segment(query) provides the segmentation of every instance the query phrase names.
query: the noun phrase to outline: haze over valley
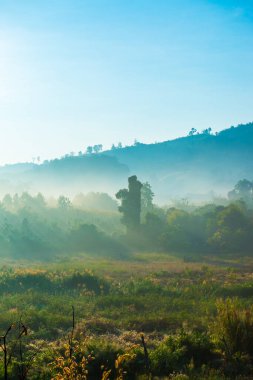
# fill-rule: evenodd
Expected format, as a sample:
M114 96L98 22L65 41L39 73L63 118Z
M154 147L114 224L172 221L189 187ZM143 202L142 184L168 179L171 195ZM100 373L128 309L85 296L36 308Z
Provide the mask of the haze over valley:
M198 132L193 129L188 136L159 143L145 144L136 141L134 145L126 147L114 147L110 150L102 151L92 147L83 152L67 154L63 157L41 163L20 163L2 166L0 170L1 195L28 192L32 193L41 192L47 196L58 196L62 194L72 197L79 193L98 192L107 192L113 197L119 187L123 186L128 176L135 174L144 182L148 181L151 185L155 194L155 201L160 204L168 203L173 199L185 198L197 202L212 200L216 197L226 197L227 194L240 179L253 179L253 123L228 128L214 135L210 129Z

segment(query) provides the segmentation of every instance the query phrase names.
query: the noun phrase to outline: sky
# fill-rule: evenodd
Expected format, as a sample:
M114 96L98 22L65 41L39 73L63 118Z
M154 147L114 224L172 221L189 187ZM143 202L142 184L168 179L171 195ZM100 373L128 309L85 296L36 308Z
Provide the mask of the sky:
M43 160L61 156L72 151L85 151L88 145L103 144L105 150L120 141L124 145L131 145L135 139L145 143L167 140L186 135L192 127L200 131L209 127L216 131L253 120L253 0L62 0L0 0L0 164L29 161L38 156Z

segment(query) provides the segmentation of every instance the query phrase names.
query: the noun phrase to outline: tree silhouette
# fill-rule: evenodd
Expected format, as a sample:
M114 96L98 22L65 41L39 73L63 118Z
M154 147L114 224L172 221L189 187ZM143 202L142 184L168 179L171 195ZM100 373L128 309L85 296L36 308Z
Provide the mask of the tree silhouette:
M131 233L139 229L140 224L141 202L141 194L142 182L138 181L135 175L128 178L128 189L123 189L119 190L116 194L117 199L121 200L121 205L118 210L123 214L122 223L127 227L127 233Z
M103 145L101 144L96 144L98 145L94 145L93 148L93 152L97 154L98 153L102 151Z
M191 129L188 134L188 136L194 136L192 135L197 134L197 129L195 128L191 128Z
M244 179L239 181L238 181L233 190L228 193L228 198L232 200L241 199L247 202L252 202L253 198L253 182L250 181L246 179Z
M92 146L88 146L86 149L86 154L89 154L87 155L92 154L93 150L93 147Z

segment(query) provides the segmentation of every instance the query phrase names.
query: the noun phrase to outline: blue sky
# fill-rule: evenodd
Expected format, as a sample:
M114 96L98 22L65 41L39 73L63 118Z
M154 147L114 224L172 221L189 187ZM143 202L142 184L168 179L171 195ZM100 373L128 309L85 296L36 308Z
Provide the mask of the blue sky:
M201 130L210 127L217 131L236 124L253 120L253 1L217 0L65 0L0 0L0 164L21 161L31 161L32 157L41 156L42 160L62 155L71 151L84 151L87 146L102 143L106 148L119 141L129 145L136 139L143 142L161 141L184 135L193 127Z

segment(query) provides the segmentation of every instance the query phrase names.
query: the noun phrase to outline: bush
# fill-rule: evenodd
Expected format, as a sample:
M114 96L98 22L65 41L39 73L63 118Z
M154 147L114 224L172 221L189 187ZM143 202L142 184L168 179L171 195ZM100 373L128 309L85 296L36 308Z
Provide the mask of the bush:
M253 352L253 347L252 343L253 339L253 311L252 307L247 309L241 309L238 300L229 298L225 301L221 300L217 301L217 316L213 326L214 332L214 336L219 347L225 355L228 360L234 357L241 357L244 355L248 355L252 360Z
M162 375L167 375L175 371L177 372L187 368L193 361L194 368L200 368L203 364L210 363L214 356L213 351L213 345L208 335L197 332L188 332L181 330L179 334L169 336L150 354L152 369L155 374Z

